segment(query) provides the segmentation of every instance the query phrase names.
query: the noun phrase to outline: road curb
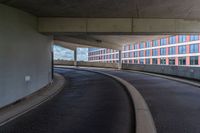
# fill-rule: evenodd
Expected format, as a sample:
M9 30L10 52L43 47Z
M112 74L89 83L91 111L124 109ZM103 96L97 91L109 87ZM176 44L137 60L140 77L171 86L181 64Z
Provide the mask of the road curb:
M107 73L94 70L92 70L81 68L69 68L67 69L72 69L86 71L98 73L109 77L115 80L124 86L126 86L125 87L130 95L133 103L134 103L135 112L136 122L136 133L157 133L157 132L152 116L150 111L147 105L147 104L142 96L133 85L132 85L126 81L118 77ZM66 67L59 67L62 68L68 68Z
M144 99L140 93L138 92L136 88L131 85L131 84L124 80L116 76L102 72L90 70L89 71L93 72L97 72L104 75L108 76L114 79L124 85L125 87L128 91L134 104L135 109L136 123L136 133L155 133L157 132L155 126L151 113Z
M44 103L51 99L55 96L63 89L66 82L64 78L64 77L59 74L54 74L54 80L50 85L45 87L34 93L29 96L26 97L21 100L19 101L21 102L12 105L12 104L2 109L0 109L0 127L13 120L34 109Z

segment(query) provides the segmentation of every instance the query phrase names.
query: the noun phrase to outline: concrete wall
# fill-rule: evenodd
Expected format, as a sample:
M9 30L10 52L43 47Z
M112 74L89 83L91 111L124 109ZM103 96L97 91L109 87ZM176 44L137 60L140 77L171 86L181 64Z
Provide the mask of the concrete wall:
M0 108L26 96L34 92L48 84L51 80L51 47L52 37L48 37L38 33L37 28L37 18L31 15L13 8L5 6L0 4ZM25 82L25 76L30 76L30 82Z
M90 67L95 67L110 68L116 68L117 69L118 68L118 64L116 63L105 63L93 62L89 62L77 61L77 66ZM74 61L69 61L59 60L55 60L54 63L54 65L60 65L73 66L74 65Z
M116 63L106 63L92 62L77 62L77 66L81 66L90 67L96 67L109 68L116 68L117 69L118 68L118 64Z
M188 78L200 80L200 67L196 67L180 66L175 66L159 65L150 65L134 64L123 64L122 68L125 69L134 70L150 72L162 74L165 74L174 76L178 76Z
M61 65L74 66L74 61L70 61L62 60L54 60L54 64L57 65Z

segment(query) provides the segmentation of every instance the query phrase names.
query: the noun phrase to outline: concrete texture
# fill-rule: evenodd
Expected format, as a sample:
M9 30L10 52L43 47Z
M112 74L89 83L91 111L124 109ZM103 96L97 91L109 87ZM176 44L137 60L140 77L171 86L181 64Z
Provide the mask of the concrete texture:
M6 4L10 6L16 7L33 14L37 16L41 16L48 17L46 16L61 17L75 17L88 18L86 17L93 18L120 18L118 17L125 18L172 18L193 19L200 19L200 14L199 7L200 1L198 0L160 0L139 0L141 1L135 0L92 0L94 1L88 0L66 0L68 1L62 0L43 0L39 1L25 0L0 0L1 3Z
M199 121L200 117L199 112L200 104L199 106L200 98L200 91L199 87L194 86L182 83L167 79L151 76L145 74L129 72L122 71L102 70L99 69L98 71L102 71L119 77L129 82L141 93L148 105L152 114L155 124L158 133L200 133L200 123Z
M177 34L195 33L200 32L200 21L198 20L176 19L178 18L171 19L149 18L68 18L48 17L40 17L39 20L39 31L45 33L53 32L56 33L81 33L98 34L102 35L107 34L118 34L141 35L163 35L176 33Z
M90 72L81 71L66 69L57 69L55 70L65 76L65 78L70 80L70 84L63 89L63 91L53 99L43 104L37 108L10 122L0 128L0 132L7 133L18 133L16 132L25 133L59 133L63 132L68 133L134 133L134 110L131 101L128 96L123 86L114 80L103 75Z
M45 102L49 100L58 94L63 88L66 82L63 76L62 76L58 74L54 74L54 78L53 82L49 85L30 95L29 96L22 99L18 102L14 104L7 106L1 109L0 110L0 126L4 125L9 122L26 113L37 107ZM68 81L67 82L68 84Z
M123 64L123 69L133 70L142 71L151 72L156 73L169 75L182 77L184 78L188 78L193 79L200 80L200 71L199 67L183 66L177 66L161 65L151 65L135 64Z
M120 66L116 63L103 63L95 62L91 62L77 61L77 65L75 66L88 67L95 67L110 68L114 68L116 69ZM58 65L69 66L73 66L74 65L74 61L70 61L60 60L54 60L54 65Z
M1 17L0 26L0 76L1 74L0 81L0 108L4 106L14 102L24 97L29 95L43 87L47 85L51 80L51 48L52 38L48 36L43 35L37 32L37 18L29 14L7 6L0 4L0 19Z

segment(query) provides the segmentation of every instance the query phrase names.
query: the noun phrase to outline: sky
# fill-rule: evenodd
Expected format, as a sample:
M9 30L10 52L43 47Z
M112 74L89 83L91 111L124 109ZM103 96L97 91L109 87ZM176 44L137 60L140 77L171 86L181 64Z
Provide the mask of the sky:
M74 51L64 48L60 46L54 45L53 47L54 55L54 59L67 60L74 60ZM78 53L77 60L80 61L88 61L88 48L77 48L77 55Z

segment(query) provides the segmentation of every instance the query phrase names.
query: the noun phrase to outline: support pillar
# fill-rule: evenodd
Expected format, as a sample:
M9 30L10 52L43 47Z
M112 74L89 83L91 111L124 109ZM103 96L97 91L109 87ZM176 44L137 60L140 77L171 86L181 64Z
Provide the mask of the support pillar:
M75 48L74 53L74 66L77 66L77 48Z
M121 69L122 67L122 55L121 57L122 53L120 49L119 52L119 56L118 69Z

